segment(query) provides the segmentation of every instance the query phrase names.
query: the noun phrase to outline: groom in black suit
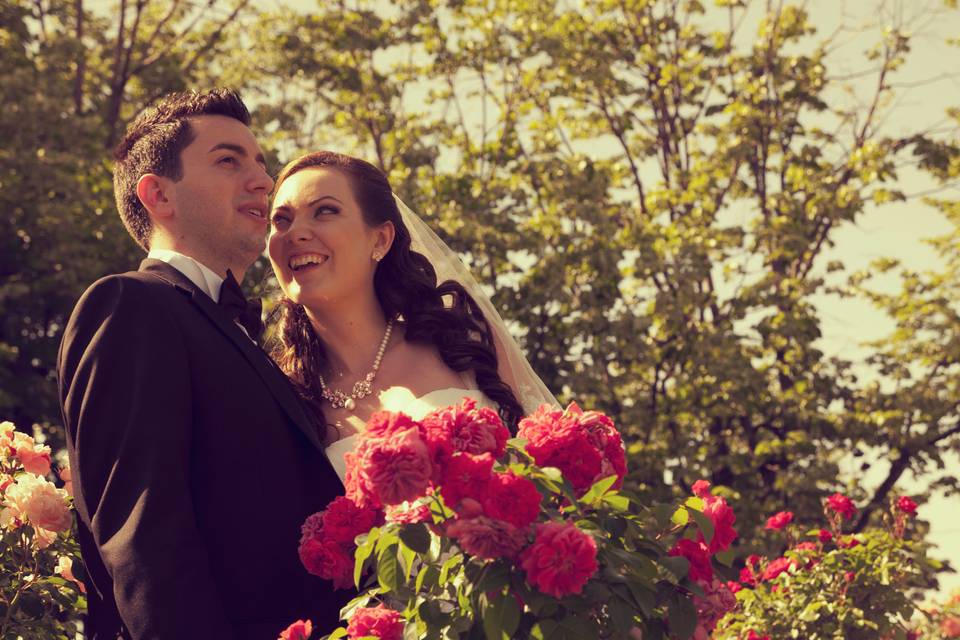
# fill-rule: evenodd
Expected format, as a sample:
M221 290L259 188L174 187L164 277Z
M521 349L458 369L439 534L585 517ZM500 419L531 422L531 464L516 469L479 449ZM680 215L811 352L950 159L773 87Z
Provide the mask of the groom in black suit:
M268 196L273 183L249 126L250 115L237 93L217 89L205 94L172 94L134 121L116 151L115 188L118 207L127 230L149 254L139 271L104 277L83 293L66 328L59 358L60 392L80 523L78 535L88 574L89 613L84 627L88 638L273 640L290 622L309 617L321 630L334 628L345 597L301 567L297 552L300 525L307 516L325 507L343 488L325 456L316 426L284 376L257 346L260 308L247 306L236 282L263 250L268 224Z

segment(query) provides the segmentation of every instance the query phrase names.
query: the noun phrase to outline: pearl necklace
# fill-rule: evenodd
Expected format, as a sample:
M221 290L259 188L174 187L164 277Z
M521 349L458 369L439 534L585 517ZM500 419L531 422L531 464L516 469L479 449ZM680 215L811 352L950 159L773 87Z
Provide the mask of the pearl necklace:
M387 324L386 330L376 355L372 369L363 379L355 383L350 394L346 394L339 390L332 390L328 388L322 375L318 375L321 389L321 397L330 403L334 409L346 408L349 412L356 410L356 401L372 394L372 383L378 371L392 331L394 319L390 319Z

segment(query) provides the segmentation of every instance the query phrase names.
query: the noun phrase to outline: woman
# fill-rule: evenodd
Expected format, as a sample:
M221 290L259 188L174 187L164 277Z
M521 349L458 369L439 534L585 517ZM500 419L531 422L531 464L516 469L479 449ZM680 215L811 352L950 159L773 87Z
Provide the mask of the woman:
M395 197L383 172L364 161L330 151L308 154L286 165L275 183L269 246L270 259L284 295L275 359L327 428L328 456L342 479L344 471L343 455L352 448L352 439L374 412L384 409L402 411L418 419L431 410L471 397L480 405L496 406L505 423L513 429L523 413L553 399L528 365L490 304L457 257ZM447 279L438 285L438 270Z

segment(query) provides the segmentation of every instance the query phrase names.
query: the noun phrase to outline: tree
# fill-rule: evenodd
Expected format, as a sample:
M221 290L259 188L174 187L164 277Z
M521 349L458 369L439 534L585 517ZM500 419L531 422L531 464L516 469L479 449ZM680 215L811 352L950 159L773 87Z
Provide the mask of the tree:
M409 1L382 12L374 3L344 3L304 15L265 14L250 43L258 52L250 72L278 82L279 101L259 114L282 157L327 144L368 157L387 171L401 196L434 225L496 292L495 302L517 331L536 370L561 397L608 411L629 436L634 488L642 496L661 499L703 476L742 498L744 531L785 506L807 519L819 513L821 491L855 479L841 477L838 463L849 451L869 447L883 455L903 449L870 426L880 398L855 376L850 363L820 351L821 321L813 297L828 290L825 274L846 269L824 258L838 228L859 218L869 206L899 199L897 163L913 154L926 158L944 143L922 129L895 138L880 128L896 75L913 41L894 23L866 57L875 67L875 87L865 107L847 106L834 91L844 81L829 72L831 38L819 38L803 7L768 3L753 40L742 46L747 3L634 0L593 2L577 6L535 2ZM940 448L960 446L956 433L947 427L905 449L920 476ZM858 488L865 503L861 528L899 479L897 475L871 495ZM954 425L955 408L946 397L938 401L944 424ZM279 33L279 47L261 36Z

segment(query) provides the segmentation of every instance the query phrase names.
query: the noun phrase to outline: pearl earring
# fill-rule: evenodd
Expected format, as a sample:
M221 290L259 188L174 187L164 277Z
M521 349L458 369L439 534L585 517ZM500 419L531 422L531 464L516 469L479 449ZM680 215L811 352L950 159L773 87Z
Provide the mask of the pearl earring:
M375 252L372 256L372 259L377 262L379 262L382 258L382 257L379 252Z

